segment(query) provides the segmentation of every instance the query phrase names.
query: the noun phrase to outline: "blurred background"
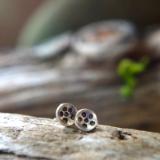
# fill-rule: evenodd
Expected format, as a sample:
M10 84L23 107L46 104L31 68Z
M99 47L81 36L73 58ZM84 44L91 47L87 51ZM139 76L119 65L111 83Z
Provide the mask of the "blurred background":
M99 1L95 0L29 0L16 0L12 1L6 0L0 0L0 103L0 112L5 112L18 113L53 118L56 108L59 103L66 102L73 103L79 108L87 107L94 110L97 114L100 123L120 127L132 128L151 131L160 132L160 100L160 15L160 0L118 0L103 0Z

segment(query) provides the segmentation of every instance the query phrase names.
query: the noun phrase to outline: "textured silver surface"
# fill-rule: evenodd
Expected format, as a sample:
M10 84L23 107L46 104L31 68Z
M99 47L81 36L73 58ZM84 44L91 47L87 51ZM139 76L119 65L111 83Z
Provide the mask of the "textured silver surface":
M80 130L85 131L91 131L95 129L98 123L97 117L95 113L91 110L87 109L82 109L78 111L75 118L75 124Z
M57 120L63 125L66 126L72 126L74 123L75 116L77 111L76 107L72 104L68 103L63 103L59 105L56 111L56 116Z

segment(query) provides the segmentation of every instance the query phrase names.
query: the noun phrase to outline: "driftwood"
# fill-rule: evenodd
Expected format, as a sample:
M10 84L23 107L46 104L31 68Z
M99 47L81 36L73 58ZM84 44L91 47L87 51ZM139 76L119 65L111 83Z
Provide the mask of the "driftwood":
M143 75L140 78L139 85L136 90L133 98L127 101L122 98L119 93L120 82L116 72L116 67L115 62L106 60L98 62L91 61L77 54L69 52L65 55L55 57L55 54L46 55L44 54L38 54L32 50L25 51L21 50L9 53L1 54L0 61L0 111L5 112L14 112L46 117L52 117L58 104L64 102L69 102L81 107L87 107L94 110L98 115L100 123L112 125L117 125L121 127L128 127L153 131L160 131L160 120L159 115L160 107L160 90L159 92L160 84L160 65L156 64Z
M125 129L108 126L100 125L99 124L96 130L90 133L84 133L80 131L75 128L66 128L58 123L55 119L39 118L14 114L0 113L0 159L5 160L15 159L16 160L36 160L40 159L55 160L71 160L76 159L81 160L92 159L101 160L105 159L116 160L156 160L160 159L160 134L148 132L129 129Z

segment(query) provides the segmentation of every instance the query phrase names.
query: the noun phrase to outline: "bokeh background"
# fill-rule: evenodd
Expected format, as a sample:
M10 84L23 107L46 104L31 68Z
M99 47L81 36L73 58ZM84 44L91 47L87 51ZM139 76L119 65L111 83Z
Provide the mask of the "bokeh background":
M0 0L0 103L0 111L25 114L53 118L55 110L58 104L64 102L69 102L74 104L79 108L86 107L92 109L97 113L100 123L122 127L132 128L160 132L160 118L159 114L160 110L160 46L160 0L118 0L103 0L99 1L95 0L21 0L16 0L12 1L6 0Z

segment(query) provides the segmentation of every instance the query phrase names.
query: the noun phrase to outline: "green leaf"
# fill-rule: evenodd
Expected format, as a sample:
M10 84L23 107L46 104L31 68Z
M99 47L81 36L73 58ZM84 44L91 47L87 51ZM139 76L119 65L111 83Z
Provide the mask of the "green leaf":
M120 76L123 81L124 84L123 85L121 88L120 93L121 91L121 95L125 96L123 97L128 97L132 96L137 83L137 75L143 73L146 69L149 63L149 59L145 57L141 61L137 62L134 61L129 59L124 59L119 63L117 71L119 76Z

